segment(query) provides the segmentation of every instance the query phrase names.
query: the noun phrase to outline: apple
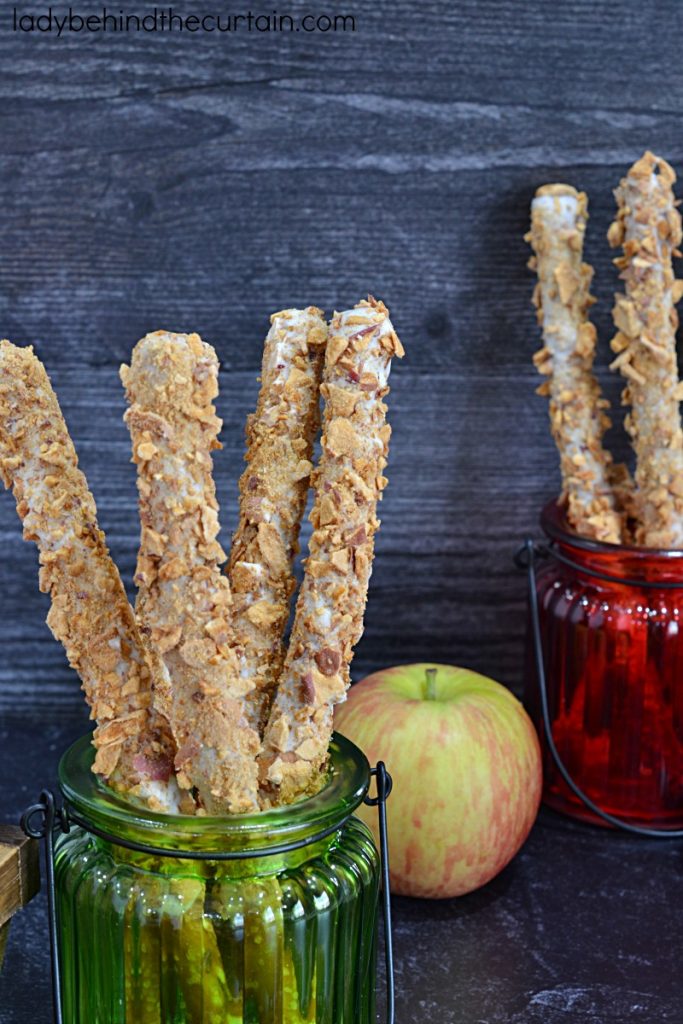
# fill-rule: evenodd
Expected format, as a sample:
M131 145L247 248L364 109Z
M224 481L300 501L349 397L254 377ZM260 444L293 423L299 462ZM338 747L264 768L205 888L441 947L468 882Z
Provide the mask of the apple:
M394 781L387 809L392 893L425 898L448 898L471 892L488 882L510 862L527 838L537 814L541 795L542 771L538 734L521 704L508 689L490 679L467 669L444 665L415 664L390 668L371 675L351 688L346 702L335 709L335 728L362 749L372 765L382 759ZM356 813L377 833L376 808L363 807Z

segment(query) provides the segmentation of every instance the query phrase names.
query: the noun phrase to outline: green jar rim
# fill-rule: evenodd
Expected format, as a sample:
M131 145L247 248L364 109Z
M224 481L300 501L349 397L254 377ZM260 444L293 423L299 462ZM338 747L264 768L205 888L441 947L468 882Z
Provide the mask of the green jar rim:
M362 802L368 791L370 779L370 766L362 751L341 734L334 733L330 748L330 756L326 783L317 794L285 806L254 813L225 816L196 816L155 812L134 804L108 787L91 771L95 753L90 734L83 736L67 749L60 760L58 771L59 786L68 809L73 810L86 826L123 840L173 851L224 852L229 850L258 851L279 843L304 842L309 836L312 843L322 833L342 824Z

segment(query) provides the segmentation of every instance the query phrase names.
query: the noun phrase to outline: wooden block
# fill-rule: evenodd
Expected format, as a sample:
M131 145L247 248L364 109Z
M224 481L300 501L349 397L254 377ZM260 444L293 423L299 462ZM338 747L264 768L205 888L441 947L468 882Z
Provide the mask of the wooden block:
M10 924L9 919L4 925L0 925L0 971L1 971L3 963L7 942Z
M0 825L0 928L23 906L27 904L40 889L39 851L38 842L34 839L29 839L19 827L11 825Z

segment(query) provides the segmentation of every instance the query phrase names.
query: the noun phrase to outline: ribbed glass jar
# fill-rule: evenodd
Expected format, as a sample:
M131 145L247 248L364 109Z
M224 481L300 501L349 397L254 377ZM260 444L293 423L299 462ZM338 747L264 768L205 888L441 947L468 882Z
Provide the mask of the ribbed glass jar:
M605 544L579 537L568 529L562 508L554 500L544 508L540 523L556 554L537 565L537 592L552 733L561 758L576 783L603 810L638 826L680 828L683 824L683 551L669 551ZM544 755L544 801L566 814L603 824L563 782L544 739L533 646L528 638L527 651L525 703L540 731ZM682 584L669 589L661 584Z
M351 814L367 793L370 775L366 758L350 741L335 735L328 782L318 795L286 808L224 818L161 815L134 807L101 784L91 771L92 747L87 736L68 749L60 764L60 786L68 809L83 822L57 841L56 880L65 1024L371 1024L375 1019L374 1006L379 859L370 831ZM91 827L118 839L172 851L172 857L136 852L90 832ZM240 854L235 860L193 860L180 857L184 851ZM269 851L273 847L298 842L303 846L278 855Z

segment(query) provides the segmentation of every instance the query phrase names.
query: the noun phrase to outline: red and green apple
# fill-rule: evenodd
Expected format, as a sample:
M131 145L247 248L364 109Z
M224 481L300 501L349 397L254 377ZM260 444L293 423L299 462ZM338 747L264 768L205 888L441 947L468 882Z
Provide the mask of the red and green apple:
M387 806L392 893L428 898L459 896L479 888L499 873L517 853L527 837L537 815L541 794L542 771L539 742L533 725L518 699L501 684L467 669L444 665L419 664L394 667L371 675L351 688L346 702L335 709L335 728L358 745L372 764L382 759L395 783ZM364 807L357 813L377 832L375 809Z

